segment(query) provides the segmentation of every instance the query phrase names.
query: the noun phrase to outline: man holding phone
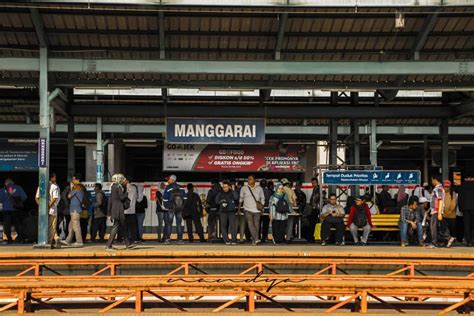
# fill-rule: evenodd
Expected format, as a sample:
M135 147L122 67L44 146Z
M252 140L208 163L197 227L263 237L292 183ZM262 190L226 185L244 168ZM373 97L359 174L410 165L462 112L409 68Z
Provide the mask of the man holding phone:
M343 240L345 229L344 219L345 213L343 207L337 203L337 198L336 194L330 194L329 199L329 203L324 206L321 212L322 225L321 228L321 245L324 246L326 245L329 239L331 228L335 227L336 233L336 245L344 246L344 240Z

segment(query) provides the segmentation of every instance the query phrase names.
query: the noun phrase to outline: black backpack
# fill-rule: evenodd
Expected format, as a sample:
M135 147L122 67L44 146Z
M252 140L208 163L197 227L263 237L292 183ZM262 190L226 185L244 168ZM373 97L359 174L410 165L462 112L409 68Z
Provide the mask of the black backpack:
M182 193L180 189L176 187L172 190L171 195L170 202L171 200L170 207L171 205L170 209L177 212L183 211L185 209L185 205L184 200Z
M356 208L356 212L354 216L353 221L354 225L355 225L360 228L366 226L368 221L366 211L365 213L365 208Z
M282 214L286 214L290 212L290 208L288 203L284 197L285 197L284 195L283 197L278 199L277 203L275 204L275 208L276 212Z

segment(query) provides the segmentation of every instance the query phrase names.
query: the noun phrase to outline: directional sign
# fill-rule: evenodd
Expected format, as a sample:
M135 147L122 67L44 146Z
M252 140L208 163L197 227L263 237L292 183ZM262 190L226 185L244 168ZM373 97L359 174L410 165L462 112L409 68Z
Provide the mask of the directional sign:
M390 171L327 171L323 172L323 184L344 185L386 185L413 185L420 184L421 180L421 171L396 171L392 170Z

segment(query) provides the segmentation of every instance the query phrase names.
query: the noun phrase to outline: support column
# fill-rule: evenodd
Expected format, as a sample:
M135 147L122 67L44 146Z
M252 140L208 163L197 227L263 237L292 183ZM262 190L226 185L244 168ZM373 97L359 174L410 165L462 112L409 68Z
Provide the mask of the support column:
M304 176L304 180L307 184L308 183L310 182L312 177L313 177L313 169L317 164L317 148L316 144L312 145L307 145L306 148L306 170Z
M370 128L371 132L370 139L370 161L371 165L377 166L377 148L376 133L377 127L375 118L370 121Z
M102 118L98 116L97 121L97 136L96 157L96 182L101 183L103 182L103 176L104 172L103 171L104 161L103 157L104 155L103 151L102 136Z
M448 121L447 119L443 119L440 126L441 144L441 161L442 161L441 165L442 179L444 180L449 179L449 130Z
M425 183L429 183L429 166L428 162L429 156L429 150L428 143L426 135L424 138L423 151L423 182Z
M40 47L40 61L39 84L40 114L39 113L40 123L40 139L45 140L45 146L44 150L46 154L45 165L39 167L39 207L38 230L38 245L43 246L47 244L48 240L48 221L49 181L49 163L50 141L50 109L48 99L48 53L46 47Z
M359 124L358 120L354 119L352 121L351 119L352 145L351 158L351 163L355 165L360 165L360 143ZM351 186L351 195L354 196L358 196L360 193L360 188L361 187L353 185L355 186Z
M329 152L330 156L329 163L331 165L337 165L337 138L338 120L334 119L330 119L330 124L329 139L330 137L329 146Z
M68 128L67 129L68 133L67 137L68 141L67 146L67 160L68 158L67 165L67 180L70 181L75 172L75 130L74 117L72 116L68 116L67 120L67 124Z

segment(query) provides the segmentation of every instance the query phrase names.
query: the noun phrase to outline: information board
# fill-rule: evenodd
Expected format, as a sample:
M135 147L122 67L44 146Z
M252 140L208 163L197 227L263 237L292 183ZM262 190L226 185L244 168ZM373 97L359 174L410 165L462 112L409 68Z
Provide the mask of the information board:
M420 184L421 180L421 171L402 171L398 170L382 171L334 171L330 170L323 172L323 184L342 185L413 185Z
M33 143L19 142L11 142L6 139L0 141L0 171L36 171L38 168L37 145Z

